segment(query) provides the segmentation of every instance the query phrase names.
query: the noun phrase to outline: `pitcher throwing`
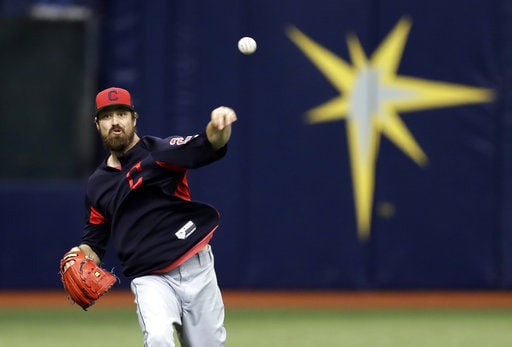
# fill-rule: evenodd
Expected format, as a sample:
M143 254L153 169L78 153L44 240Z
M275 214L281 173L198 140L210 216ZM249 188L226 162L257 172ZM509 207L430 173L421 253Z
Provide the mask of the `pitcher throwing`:
M231 134L231 124L238 119L235 113L230 107L218 107L211 112L211 117L203 133L186 136L171 136L163 139L151 136L138 136L136 129L138 115L134 108L130 93L125 89L113 87L97 93L94 120L98 131L110 153L89 178L86 191L86 222L80 246L70 249L75 252L79 251L99 264L105 253L107 242L111 241L123 268L123 274L131 280L131 289L135 297L139 322L143 333L145 346L174 346L173 331L175 330L182 346L203 347L225 346L226 334L224 323L224 307L214 268L214 259L209 242L219 223L219 214L215 208L205 203L192 201L187 180L187 171L207 165L220 159L226 154L227 144Z

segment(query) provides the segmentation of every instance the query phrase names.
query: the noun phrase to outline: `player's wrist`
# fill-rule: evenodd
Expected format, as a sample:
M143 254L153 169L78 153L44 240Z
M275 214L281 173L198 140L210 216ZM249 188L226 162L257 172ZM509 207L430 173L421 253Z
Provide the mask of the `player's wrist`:
M101 262L101 260L99 257L89 245L85 244L81 244L81 245L77 247L83 254L84 252L85 258L93 260L98 266Z

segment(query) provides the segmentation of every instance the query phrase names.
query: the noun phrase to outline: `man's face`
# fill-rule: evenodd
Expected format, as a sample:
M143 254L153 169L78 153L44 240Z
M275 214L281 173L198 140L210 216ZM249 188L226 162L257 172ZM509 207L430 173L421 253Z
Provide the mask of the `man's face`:
M124 108L111 108L113 109L108 109L99 113L96 124L105 145L110 151L123 152L128 148L134 139L136 122L136 118L133 116L131 111Z

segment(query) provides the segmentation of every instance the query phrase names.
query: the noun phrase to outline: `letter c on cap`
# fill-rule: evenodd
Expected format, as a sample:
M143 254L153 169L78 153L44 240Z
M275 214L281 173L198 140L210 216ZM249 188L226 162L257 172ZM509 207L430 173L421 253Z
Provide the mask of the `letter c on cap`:
M114 101L119 99L118 95L117 97L118 91L116 90L112 90L108 92L108 98L110 101Z

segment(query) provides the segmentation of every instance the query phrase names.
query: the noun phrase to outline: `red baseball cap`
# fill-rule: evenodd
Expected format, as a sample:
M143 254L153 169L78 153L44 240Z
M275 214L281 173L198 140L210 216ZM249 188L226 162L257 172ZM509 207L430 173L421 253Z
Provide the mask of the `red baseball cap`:
M132 111L134 111L134 109L130 93L126 90L121 88L115 87L111 87L99 92L96 96L96 109L95 116L99 115L99 112L108 107L113 106L122 106L127 108Z

